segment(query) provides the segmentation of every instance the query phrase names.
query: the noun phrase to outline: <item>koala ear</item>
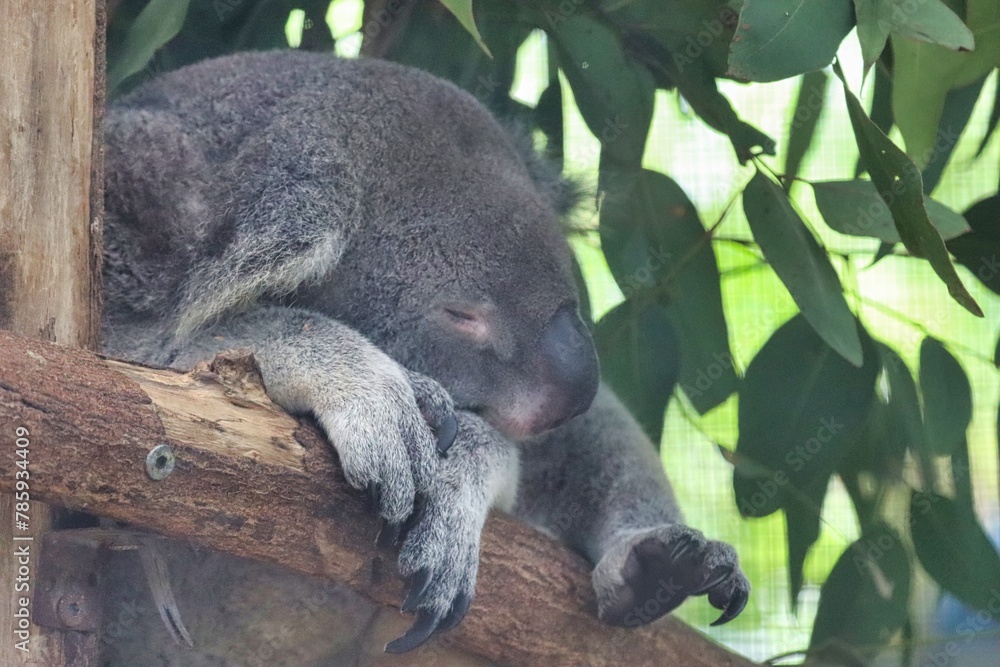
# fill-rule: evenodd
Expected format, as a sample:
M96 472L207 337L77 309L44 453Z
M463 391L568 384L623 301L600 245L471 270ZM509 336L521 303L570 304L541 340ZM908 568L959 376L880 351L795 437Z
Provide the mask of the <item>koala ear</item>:
M561 175L555 165L535 150L529 129L517 121L506 121L504 125L516 149L523 159L531 177L539 191L545 195L558 215L563 218L580 205L587 193L582 183Z

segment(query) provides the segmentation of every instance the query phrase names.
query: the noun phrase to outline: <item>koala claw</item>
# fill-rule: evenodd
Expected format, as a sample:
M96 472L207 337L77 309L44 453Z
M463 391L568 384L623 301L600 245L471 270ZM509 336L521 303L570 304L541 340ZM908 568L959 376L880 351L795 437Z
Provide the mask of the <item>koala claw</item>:
M678 524L659 526L628 537L606 554L594 570L593 579L598 598L600 619L612 625L636 626L651 622L675 609L689 596L708 594L709 603L724 612L713 626L729 622L745 609L751 586L739 567L736 553L730 545L707 539L697 530Z
M376 546L380 548L389 548L395 545L399 541L403 528L403 524L390 522L385 519L380 519L379 525L380 527L376 539Z
M416 622L403 636L387 643L384 650L388 653L399 654L407 652L420 646L434 633L439 623L439 618L432 612L421 610L418 614Z
M458 430L458 424L454 414L448 414L435 430L437 435L437 449L444 456L453 444L456 438Z
M431 581L432 573L430 569L423 568L419 570L410 578L408 592L406 597L400 608L402 612L409 613L416 609L418 605L421 601Z
M458 432L458 426L454 411L454 405L450 396L437 382L421 374L407 370L409 382L413 389L416 400L425 420L437 436L437 451L442 455L446 454L454 443Z
M724 609L723 614L715 621L710 624L713 626L717 626L725 624L737 617L743 610L747 603L749 595L749 588L738 587L734 590L730 599L727 604L724 598L718 598L714 599L710 593L709 598L710 602L715 608Z

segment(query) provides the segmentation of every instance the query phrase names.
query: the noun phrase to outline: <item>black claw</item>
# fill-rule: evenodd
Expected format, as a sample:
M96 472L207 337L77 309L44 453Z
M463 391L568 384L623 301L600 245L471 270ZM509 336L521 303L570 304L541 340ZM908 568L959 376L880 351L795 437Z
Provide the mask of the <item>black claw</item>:
M681 558L690 552L694 547L693 537L689 534L681 534L675 541L676 543L673 547L670 554L670 558L675 561Z
M405 653L420 646L433 634L438 624L438 617L430 611L421 610L418 614L414 625L401 637L388 643L385 647L385 652L395 654Z
M437 428L437 449L442 454L446 454L453 444L456 438L458 430L457 420L454 414L449 413L441 422Z
M458 625L465 617L471 605L472 601L472 596L463 591L456 599L447 615L442 619L437 628L436 632L443 632L451 629Z
M367 492L370 506L373 510L378 511L381 504L381 484L376 481L370 481L367 486Z
M748 600L748 591L742 588L738 588L733 592L733 597L723 614L714 622L710 625L717 626L727 623L735 618L742 612L746 605Z
M722 568L719 574L713 577L697 590L692 593L692 595L702 595L723 582L733 573L734 567L730 565Z
M411 576L407 595L401 606L401 611L408 613L414 610L420 602L430 583L432 574L429 569L424 568L419 570Z
M395 545L399 539L402 529L402 524L398 523L391 523L384 519L380 519L380 529L376 539L376 546L380 548L389 548Z

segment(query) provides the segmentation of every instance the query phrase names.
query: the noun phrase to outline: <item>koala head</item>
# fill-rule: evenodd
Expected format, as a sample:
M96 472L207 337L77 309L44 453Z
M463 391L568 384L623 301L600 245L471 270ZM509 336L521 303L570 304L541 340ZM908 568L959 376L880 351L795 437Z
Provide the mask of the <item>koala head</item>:
M565 185L541 163L528 146L505 130L473 98L434 78L409 91L404 82L397 86L406 110L380 132L399 139L372 146L379 168L366 178L368 194L363 221L334 275L297 294L296 302L328 312L362 332L397 361L442 383L461 409L476 411L508 437L521 439L554 427L588 409L598 385L598 364L593 342L578 311L580 297L573 277L571 253L560 221L567 201Z

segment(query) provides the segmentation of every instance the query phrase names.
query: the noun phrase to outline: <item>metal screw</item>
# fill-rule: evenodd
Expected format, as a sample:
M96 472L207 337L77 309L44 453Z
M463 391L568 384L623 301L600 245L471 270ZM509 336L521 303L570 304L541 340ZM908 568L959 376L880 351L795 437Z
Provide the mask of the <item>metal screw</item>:
M75 594L69 594L60 598L57 604L57 616L67 627L72 628L78 627L84 623L85 619L85 599L83 595Z
M147 454L146 461L146 471L150 478L157 481L162 480L168 476L173 470L175 465L175 457L171 447L166 444L160 444L155 447Z

